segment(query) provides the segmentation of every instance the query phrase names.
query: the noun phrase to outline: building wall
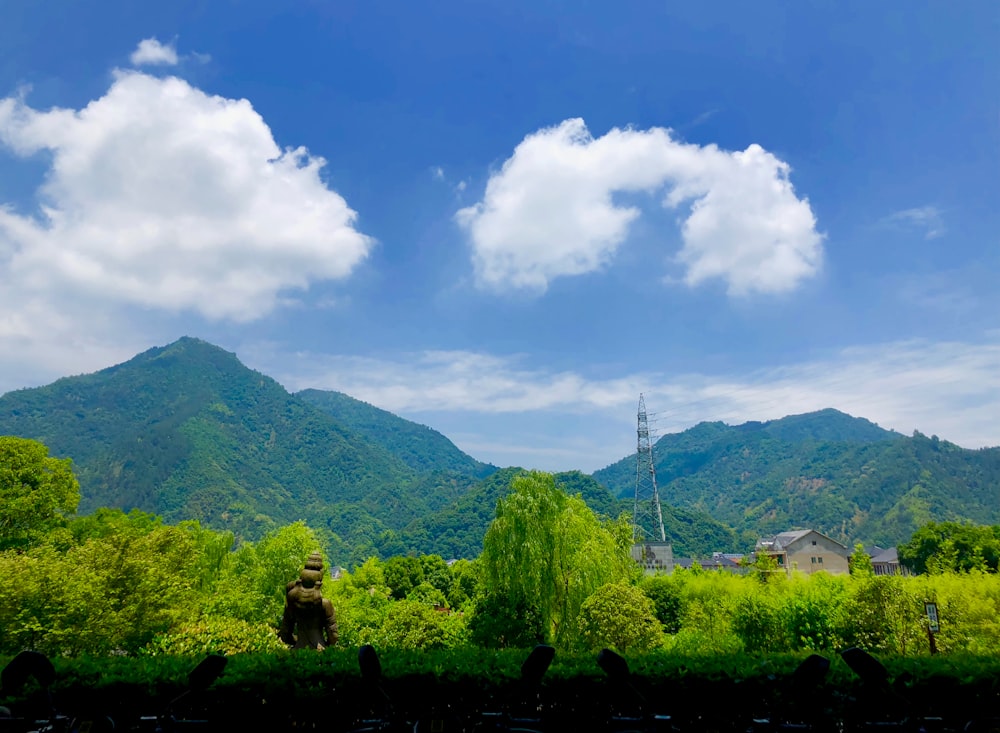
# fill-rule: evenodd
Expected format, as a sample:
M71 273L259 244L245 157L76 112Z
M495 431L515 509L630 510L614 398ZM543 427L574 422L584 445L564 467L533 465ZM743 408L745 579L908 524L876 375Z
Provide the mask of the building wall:
M845 574L849 573L848 559L849 553L843 546L816 532L812 532L796 541L786 548L788 567L809 574L816 572L823 571L833 574Z
M642 566L647 574L660 573L672 573L674 565L671 542L646 542L633 545L631 551L632 559Z

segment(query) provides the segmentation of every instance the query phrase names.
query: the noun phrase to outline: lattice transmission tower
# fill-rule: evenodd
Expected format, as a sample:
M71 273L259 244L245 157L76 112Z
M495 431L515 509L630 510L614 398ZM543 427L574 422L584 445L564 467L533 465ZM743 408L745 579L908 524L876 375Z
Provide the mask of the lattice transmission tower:
M640 393L637 418L637 453L635 495L633 515L633 543L645 541L665 542L666 538L656 478L653 448L644 400L644 396Z

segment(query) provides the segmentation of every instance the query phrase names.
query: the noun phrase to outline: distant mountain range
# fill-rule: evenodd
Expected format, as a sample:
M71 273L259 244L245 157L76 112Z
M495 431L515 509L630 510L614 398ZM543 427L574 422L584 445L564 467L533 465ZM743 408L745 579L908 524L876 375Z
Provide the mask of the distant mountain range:
M340 393L314 390L291 394L272 379L246 367L232 354L198 339L184 338L102 371L0 396L0 433L42 440L55 455L72 457L82 490L81 512L107 506L155 512L172 522L190 518L252 540L272 527L301 519L328 536L335 560L346 564L374 554L435 553L448 557L475 557L496 505L518 468L500 470L466 455L442 434ZM846 541L898 543L929 519L1000 523L1000 449L973 451L918 434L908 438L833 410L734 426L709 422L661 439L654 448L666 528L678 555L744 549L758 533L809 526ZM556 475L564 489L581 494L594 510L611 517L631 509L635 478L635 455L588 476L576 471Z
M661 500L692 511L705 512L742 534L767 534L795 528L814 528L848 544L859 541L887 546L907 540L916 528L929 521L965 521L1000 524L1000 448L969 450L916 431L911 438L883 429L866 420L829 409L767 422L750 422L736 426L707 421L681 433L663 436L653 447ZM635 455L594 473L593 477L619 495L635 494Z

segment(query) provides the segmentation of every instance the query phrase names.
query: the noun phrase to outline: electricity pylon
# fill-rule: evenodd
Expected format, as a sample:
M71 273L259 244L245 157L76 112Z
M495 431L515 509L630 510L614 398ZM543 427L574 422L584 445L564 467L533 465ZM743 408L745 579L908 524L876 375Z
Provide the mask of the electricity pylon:
M635 497L633 515L633 542L652 541L666 542L665 532L656 478L653 449L643 395L640 393L637 420L637 451Z

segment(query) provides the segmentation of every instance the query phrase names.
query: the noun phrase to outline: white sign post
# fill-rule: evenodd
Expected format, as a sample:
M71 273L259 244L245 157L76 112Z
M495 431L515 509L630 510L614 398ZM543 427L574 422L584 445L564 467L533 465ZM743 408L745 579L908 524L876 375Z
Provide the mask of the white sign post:
M933 602L925 602L925 612L928 622L927 626L930 651L931 654L937 654L936 644L934 635L940 631L940 626L937 605Z

